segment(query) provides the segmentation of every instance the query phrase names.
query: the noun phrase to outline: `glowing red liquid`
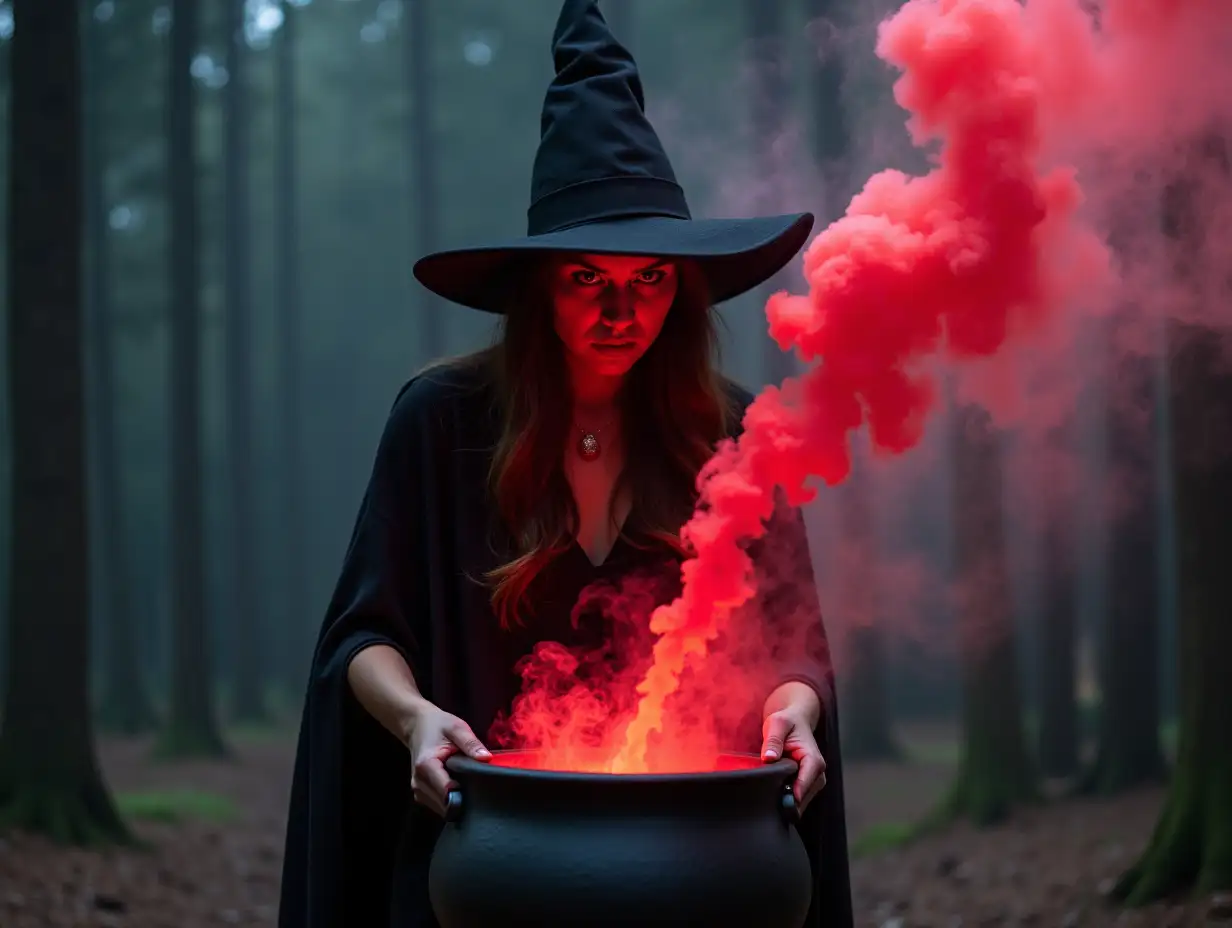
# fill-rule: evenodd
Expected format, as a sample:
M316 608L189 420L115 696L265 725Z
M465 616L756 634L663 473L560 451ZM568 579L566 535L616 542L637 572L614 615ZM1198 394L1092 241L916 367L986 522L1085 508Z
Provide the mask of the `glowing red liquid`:
M610 762L606 764L596 763L586 766L565 765L557 759L536 751L498 751L493 753L491 764L500 767L530 770L621 775L629 775L625 772L614 770ZM706 773L758 768L763 762L758 756L743 754L720 754L707 764L699 764L684 768L660 769L636 772L671 773Z

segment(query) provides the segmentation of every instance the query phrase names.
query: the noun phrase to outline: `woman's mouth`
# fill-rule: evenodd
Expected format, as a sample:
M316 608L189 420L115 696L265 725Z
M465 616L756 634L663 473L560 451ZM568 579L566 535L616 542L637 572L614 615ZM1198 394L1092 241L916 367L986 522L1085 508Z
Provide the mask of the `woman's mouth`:
M637 343L633 341L611 341L607 342L597 342L593 343L593 347L599 352L607 354L619 354L636 348Z

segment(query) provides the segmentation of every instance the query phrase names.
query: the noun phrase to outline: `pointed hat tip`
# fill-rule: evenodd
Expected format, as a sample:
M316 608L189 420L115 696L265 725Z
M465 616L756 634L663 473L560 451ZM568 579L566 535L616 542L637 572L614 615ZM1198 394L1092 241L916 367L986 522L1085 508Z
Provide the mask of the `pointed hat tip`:
M599 25L606 26L606 22L596 0L564 0L557 22L553 37L553 45L559 44L564 37L574 28L586 20L591 19Z

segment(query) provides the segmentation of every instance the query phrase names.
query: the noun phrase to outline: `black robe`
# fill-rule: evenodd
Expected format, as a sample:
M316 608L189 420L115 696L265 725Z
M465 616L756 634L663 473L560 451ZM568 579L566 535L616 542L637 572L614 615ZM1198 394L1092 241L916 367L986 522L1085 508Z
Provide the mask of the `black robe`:
M538 587L534 622L520 632L503 631L493 613L486 589L474 580L496 564L487 476L498 423L492 385L479 371L458 366L435 369L410 381L398 394L381 438L369 482L313 657L294 767L280 899L279 928L437 928L427 898L427 865L442 822L411 800L409 752L358 705L345 679L350 658L374 642L393 646L405 657L424 696L441 708L466 720L482 741L499 714L507 711L521 683L513 668L539 638L571 645L594 643L595 623L569 621L572 605L587 585L631 571L660 572L665 600L680 588L678 565L622 539L598 568L576 544L553 563ZM853 925L837 717L816 591L808 582L792 598L814 615L822 648L784 660L782 679L803 679L827 695L817 739L827 763L827 785L808 808L799 827L817 878L807 928L849 928ZM795 574L811 577L805 532L798 511L787 509L773 531L787 540ZM754 726L744 750L759 751L760 725ZM743 409L752 397L732 385L733 396Z

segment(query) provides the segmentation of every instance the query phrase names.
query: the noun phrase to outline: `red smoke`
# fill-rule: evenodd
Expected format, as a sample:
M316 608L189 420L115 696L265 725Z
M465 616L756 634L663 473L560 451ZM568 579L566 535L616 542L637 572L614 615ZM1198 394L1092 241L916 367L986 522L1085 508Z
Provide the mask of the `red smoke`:
M849 473L849 433L867 423L876 448L899 453L916 445L936 400L936 385L918 365L943 350L957 357L992 355L1012 332L1025 329L1087 282L1083 276L1057 274L1064 252L1076 245L1092 253L1091 238L1080 234L1073 215L1081 197L1071 171L1046 172L1039 166L1042 94L1034 73L1041 50L1022 27L1023 11L1014 0L955 0L933 3L912 0L881 27L878 54L905 72L895 87L896 100L911 113L916 141L943 140L937 169L916 179L891 170L872 177L841 219L820 233L804 255L808 297L776 294L767 306L771 334L785 350L793 347L813 368L799 380L762 391L748 411L740 443L723 448L706 474L702 508L684 529L698 556L686 565L684 595L652 616L656 659L637 689L642 697L617 761L617 770L639 769L650 737L688 661L704 658L731 611L753 594L752 566L740 543L761 536L778 485L795 505L811 498L810 477L837 484Z
M1232 82L1208 72L1211 63L1231 60L1228 0L1109 0L1094 19L1073 0L911 0L880 27L877 54L903 72L894 89L917 145L939 143L934 170L919 178L888 170L870 178L843 217L818 234L804 256L808 296L774 295L766 308L771 334L784 350L792 349L812 367L804 376L764 390L747 411L742 439L721 448L702 476L702 505L683 531L697 554L683 566L683 595L652 615L653 653L636 686L636 705L608 730L601 752L614 759L598 767L621 773L645 771L656 732L686 742L668 709L684 678L710 660L733 615L754 593L756 579L742 543L761 537L778 486L798 506L813 497L812 477L836 485L848 475L850 433L867 424L875 448L897 454L914 447L937 400L936 363L988 358L1043 331L1067 308L1104 299L1113 280L1109 253L1084 220L1078 172L1053 160L1129 145L1158 145L1161 131L1177 138L1209 121ZM984 386L1014 387L986 363Z

